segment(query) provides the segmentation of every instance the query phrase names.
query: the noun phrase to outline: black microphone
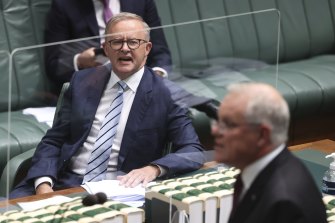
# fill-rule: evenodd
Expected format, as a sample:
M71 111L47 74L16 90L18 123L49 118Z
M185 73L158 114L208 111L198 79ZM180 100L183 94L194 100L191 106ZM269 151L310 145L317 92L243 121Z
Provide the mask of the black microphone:
M82 203L85 206L91 206L98 203L98 199L96 195L90 194L88 195L87 196L83 198Z
M90 194L83 198L82 203L85 206L91 206L97 204L102 204L107 201L107 197L105 193L101 192L98 193L94 194L95 195L91 194Z
M96 193L96 196L98 200L98 203L101 204L105 203L107 201L107 197L105 193L101 192L97 192L99 193Z

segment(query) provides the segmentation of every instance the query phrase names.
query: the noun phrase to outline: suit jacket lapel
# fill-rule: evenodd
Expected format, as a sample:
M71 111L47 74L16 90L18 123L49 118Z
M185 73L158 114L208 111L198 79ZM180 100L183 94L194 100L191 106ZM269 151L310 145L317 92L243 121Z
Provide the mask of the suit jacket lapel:
M255 207L257 202L259 202L260 199L266 186L270 179L272 174L276 169L277 164L283 162L286 158L289 152L288 152L286 148L282 151L282 152L263 169L256 178L247 192L238 205L237 209L233 217L234 218L233 222L245 222L246 220L252 212L254 207Z
M143 76L139 85L133 102L124 133L118 160L118 169L120 169L126 157L130 147L136 144L136 133L143 120L143 117L149 107L150 102L152 98L152 90L153 86L152 81L152 74L146 67Z
M111 71L111 65L109 64L105 66L101 66L97 67L93 74L90 75L90 79L84 82L88 85L84 86L84 84L80 87L83 91L81 95L86 95L86 96L83 100L84 107L83 112L84 117L88 117L87 118L83 120L84 132L88 135L89 131L91 127L101 98L107 84L109 80Z

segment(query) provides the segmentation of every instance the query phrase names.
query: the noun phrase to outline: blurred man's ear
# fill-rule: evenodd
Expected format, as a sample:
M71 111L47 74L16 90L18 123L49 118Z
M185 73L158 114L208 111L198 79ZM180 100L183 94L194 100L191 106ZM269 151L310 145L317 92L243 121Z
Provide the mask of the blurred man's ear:
M267 126L262 124L260 125L260 129L258 144L259 148L263 148L264 146L272 144L271 143L271 129Z

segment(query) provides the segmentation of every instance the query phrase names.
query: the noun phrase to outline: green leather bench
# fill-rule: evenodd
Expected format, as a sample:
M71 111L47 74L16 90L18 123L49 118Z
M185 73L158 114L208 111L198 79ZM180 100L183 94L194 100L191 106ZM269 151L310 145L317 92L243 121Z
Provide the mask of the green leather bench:
M34 148L44 135L49 126L44 123L40 123L32 116L23 114L22 110L29 107L48 106L55 106L57 98L52 92L53 87L44 73L43 49L30 49L14 50L20 48L43 43L44 22L46 13L49 9L50 1L40 0L26 1L28 0L3 0L0 4L0 175L7 162L8 156L10 158ZM13 62L12 73L9 76L9 53L12 53ZM9 90L11 90L9 98ZM8 112L10 108L11 113Z
M277 86L288 102L292 116L290 135L291 145L307 136L318 137L335 130L335 102L335 58L334 54L335 39L333 23L334 23L335 2L328 0L219 0L155 0L164 25L193 21L260 10L276 8L280 13L280 38L278 76L276 81L278 13L274 10L258 14L247 15L240 17L180 25L176 27L169 27L164 30L173 56L174 69L170 77L189 91L221 100L226 92L226 84L221 81L228 77L238 77L237 81L257 81L264 82ZM43 43L43 36L45 17L50 5L51 0L2 0L0 4L0 140L0 175L6 163L8 147L10 152L9 157L13 157L35 147L49 127L43 123L39 123L33 116L22 115L22 109L29 107L52 106L56 104L57 96L53 93L54 87L47 78L44 70L43 49L21 49L29 46ZM210 121L203 113L192 110L193 122L201 140L207 148L211 148ZM13 58L13 73L9 77L9 60L7 52L15 52ZM8 119L10 119L10 131L8 127ZM11 96L7 95L11 88ZM10 117L8 111L10 101Z
M11 190L25 177L29 168L31 164L31 159L35 151L35 148L38 142L34 141L33 143L34 145L30 147L26 146L27 150L23 152L11 156L12 158L8 161L4 159L8 157L3 157L3 160L1 160L5 165L0 178L0 197L6 197ZM57 103L53 121L54 123L58 117L58 109L62 106L63 102L63 96L69 87L69 83L64 83L61 90ZM14 148L10 148L11 152ZM29 131L26 132L29 134Z
M224 84L220 83L224 79L232 76L232 69L238 75L242 77L241 81L256 81L268 83L278 88L289 104L292 117L290 133L290 143L295 144L307 137L312 138L319 138L335 132L335 58L334 51L335 41L334 26L335 2L327 0L226 0L155 0L164 25L179 24L175 27L168 27L164 29L174 60L175 70L180 70L184 75L174 79L192 92L205 96L213 96L220 101L226 93ZM280 19L279 52L277 55L279 17ZM225 16L243 14L243 15L229 18ZM261 11L250 15L245 13ZM190 21L202 21L194 24ZM279 62L277 79L277 62ZM225 72L225 68L233 68ZM222 72L217 72L221 66ZM190 85L190 81L195 84Z

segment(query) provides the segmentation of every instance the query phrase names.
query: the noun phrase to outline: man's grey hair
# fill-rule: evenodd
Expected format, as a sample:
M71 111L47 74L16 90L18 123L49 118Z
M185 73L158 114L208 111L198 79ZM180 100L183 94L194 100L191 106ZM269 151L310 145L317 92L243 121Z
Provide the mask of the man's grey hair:
M111 33L108 33L109 28L115 24L121 21L130 20L136 20L142 22L143 26L143 30L134 30L134 32L141 31L145 32L146 34L146 40L149 41L150 39L150 28L146 22L144 21L142 17L132 13L124 12L122 12L115 15L110 19L106 25L105 32L106 35Z
M290 118L290 114L288 105L284 98L280 97L279 96L280 100L276 100L269 94L263 93L258 93L249 95L250 91L250 86L260 85L256 83L242 83L229 86L228 93L234 93L245 94L249 99L246 106L245 117L248 123L264 124L271 128L271 140L274 145L277 146L287 141ZM274 92L276 90L273 88ZM267 86L271 88L271 86Z

